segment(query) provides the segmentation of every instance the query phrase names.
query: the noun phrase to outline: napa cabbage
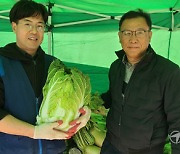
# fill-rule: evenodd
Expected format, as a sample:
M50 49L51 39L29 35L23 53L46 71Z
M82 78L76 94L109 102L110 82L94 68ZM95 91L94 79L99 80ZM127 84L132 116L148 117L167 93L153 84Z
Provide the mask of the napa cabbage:
M42 103L40 107L38 116L37 117L37 124L52 122L58 121L59 120L63 120L63 124L61 126L61 130L65 131L69 129L69 122L75 119L80 116L79 109L85 105L88 105L90 101L90 97L91 89L90 80L88 76L84 74L79 70L75 68L67 68L60 60L56 59L51 64L48 70L48 74L46 82L43 88L43 98Z

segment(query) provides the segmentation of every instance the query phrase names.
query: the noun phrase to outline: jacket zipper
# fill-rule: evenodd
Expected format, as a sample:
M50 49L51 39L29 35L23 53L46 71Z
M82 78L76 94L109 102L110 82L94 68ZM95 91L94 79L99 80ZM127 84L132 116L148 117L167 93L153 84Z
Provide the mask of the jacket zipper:
M34 68L35 78L34 79L36 88L35 86L35 89L37 89L37 81L36 77L37 79L36 68L36 62L37 61L33 60ZM42 140L40 139L38 139L39 153L39 154L43 154L42 147ZM38 115L39 109L39 100L36 96L36 115Z
M119 120L119 127L121 125L122 119L122 114L124 110L125 99L125 95L123 93L122 96L123 101L121 102L123 102L121 106L121 114Z
M41 139L38 139L39 150L39 154L42 154L42 143ZM39 100L36 96L36 115L38 115L39 109Z
M128 84L125 90L123 95L123 92L122 95L122 101L121 110L121 114L119 120L119 127L121 125L122 121L122 115L124 110L126 95L128 87L129 88ZM131 75L130 79L128 83L129 85L130 81L131 83L133 78L134 78L136 70L136 68L135 68Z
M35 70L37 70L36 66L36 62L37 61L33 60L34 70L34 83L32 84L35 84L35 95L37 92L37 71Z

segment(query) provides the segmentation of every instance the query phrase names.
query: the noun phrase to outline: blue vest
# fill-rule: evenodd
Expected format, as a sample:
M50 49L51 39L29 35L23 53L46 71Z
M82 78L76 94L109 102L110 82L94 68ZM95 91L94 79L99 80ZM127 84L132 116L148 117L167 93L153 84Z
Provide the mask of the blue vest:
M5 94L5 104L4 109L10 113L12 115L17 118L21 120L29 123L35 125L36 121L36 116L38 112L42 99L42 95L38 98L36 98L30 82L23 67L19 61L10 59L0 56L0 75L2 79L4 84ZM26 137L6 134L4 133L0 133L0 154L58 154L62 153L65 149L66 148L65 143L63 140L53 140L55 141L47 140L37 140ZM45 72L47 72L49 66L53 59L53 57L46 55L45 58L46 65L45 70L46 68Z

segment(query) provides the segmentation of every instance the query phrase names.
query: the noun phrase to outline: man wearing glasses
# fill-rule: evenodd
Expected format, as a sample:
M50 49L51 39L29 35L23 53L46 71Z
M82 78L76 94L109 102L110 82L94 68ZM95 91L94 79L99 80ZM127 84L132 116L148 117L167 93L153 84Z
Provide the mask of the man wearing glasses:
M129 11L123 15L119 23L119 40L123 49L116 52L118 59L112 63L109 72L109 90L101 96L105 102L105 107L110 109L107 118L107 134L101 150L101 154L163 154L163 149L167 136L173 132L174 138L180 134L180 96L179 92L180 86L180 71L179 66L155 53L150 44L152 33L151 29L152 23L149 15L141 10ZM172 143L172 154L180 154L180 146L179 142Z
M16 36L16 42L8 44L4 47L0 48L0 154L62 154L66 147L65 143L65 139L68 139L82 127L86 124L90 116L90 110L86 108L82 108L84 114L74 121L74 124L69 131L65 132L55 129L63 122L46 123L36 126L36 118L42 99L42 89L45 83L50 63L56 58L45 53L40 46L43 40L45 27L48 18L48 14L44 5L35 2L26 0L28 1L18 1L12 8L9 15L13 31Z

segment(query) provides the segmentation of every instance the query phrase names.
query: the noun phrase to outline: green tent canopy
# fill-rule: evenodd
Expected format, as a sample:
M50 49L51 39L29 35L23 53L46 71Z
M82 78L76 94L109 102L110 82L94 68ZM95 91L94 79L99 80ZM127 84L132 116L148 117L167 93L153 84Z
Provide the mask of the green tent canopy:
M46 5L49 11L49 18L48 22L49 30L45 33L45 37L42 46L44 50L64 61L66 65L76 67L80 69L85 73L90 75L93 91L104 92L108 87L108 69L110 65L116 58L115 51L121 49L118 38L118 24L119 20L124 13L130 10L140 8L151 14L153 25L153 34L151 44L157 53L171 60L180 66L180 12L180 0L34 0ZM0 35L1 37L0 46L4 46L6 44L15 40L15 36L12 31L9 21L8 15L12 5L18 0L1 0L0 5Z

